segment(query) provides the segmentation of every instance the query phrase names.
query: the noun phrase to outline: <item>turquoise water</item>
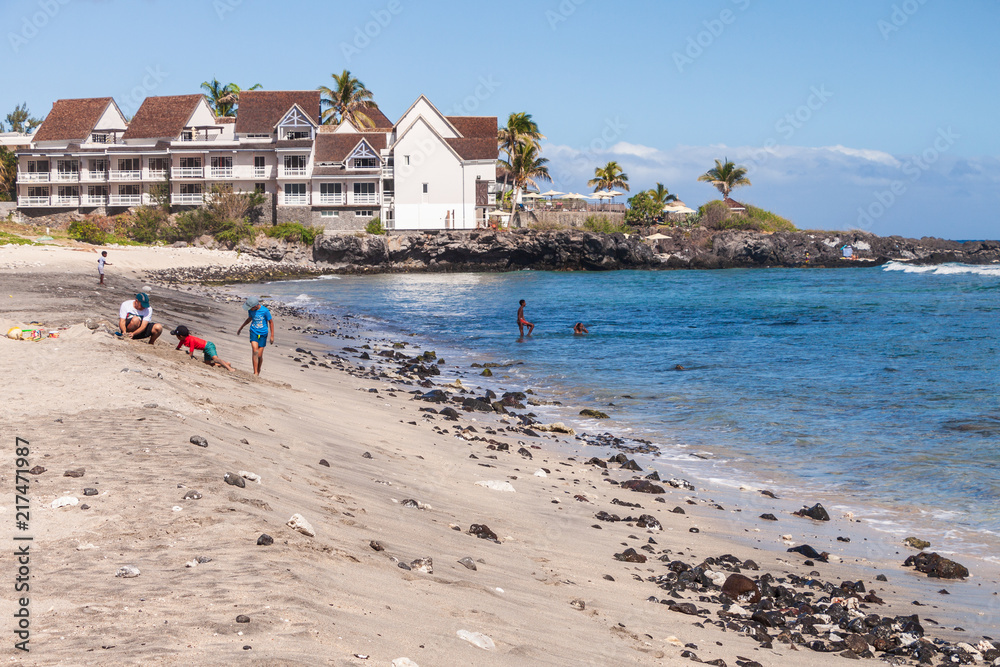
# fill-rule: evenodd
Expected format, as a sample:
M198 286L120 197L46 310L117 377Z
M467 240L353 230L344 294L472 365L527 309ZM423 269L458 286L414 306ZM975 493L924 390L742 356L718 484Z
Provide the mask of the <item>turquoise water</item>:
M471 359L524 362L496 381L509 389L538 388L581 406L598 407L614 416L614 422L588 425L597 430L620 430L648 438L665 448L665 455L683 461L691 451L710 453L713 458L700 472L709 477L766 481L913 512L973 531L1000 530L1000 416L997 332L1000 328L1000 270L949 265L932 269L897 265L837 270L758 270L645 272L383 275L271 284L265 289L271 297L337 315L352 314L376 329L418 334L423 345L445 350L465 368ZM516 324L517 301L527 299L526 317L537 325L533 337L519 339ZM586 337L571 334L574 322L581 321L591 330ZM578 418L550 411L547 417Z

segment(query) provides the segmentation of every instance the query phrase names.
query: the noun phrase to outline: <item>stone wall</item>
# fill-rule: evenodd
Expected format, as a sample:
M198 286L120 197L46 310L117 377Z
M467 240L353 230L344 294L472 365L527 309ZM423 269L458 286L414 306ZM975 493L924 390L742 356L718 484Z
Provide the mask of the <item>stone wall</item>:
M60 229L66 228L73 222L94 214L105 215L107 211L102 207L80 209L52 208L18 208L16 218L19 223L42 228L46 227Z
M5 220L14 212L16 211L17 206L17 202L0 202L0 219Z
M518 219L522 221L524 226L528 226L537 220L541 225L557 225L564 228L582 228L587 218L592 216L600 218L606 218L617 225L624 221L624 213L620 212L557 211L540 209L526 212L519 212L515 225Z

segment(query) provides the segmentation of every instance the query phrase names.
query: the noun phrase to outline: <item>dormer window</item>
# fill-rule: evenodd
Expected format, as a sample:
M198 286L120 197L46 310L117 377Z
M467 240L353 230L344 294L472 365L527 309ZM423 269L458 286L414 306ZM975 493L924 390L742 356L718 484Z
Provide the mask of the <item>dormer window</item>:
M113 143L110 137L109 133L92 133L91 138L91 142L101 144Z
M311 139L311 131L286 131L286 140L307 140Z
M356 169L375 169L379 168L378 159L376 158L355 158L352 162L352 167Z
M181 135L181 141L187 142L194 141L194 130L184 130Z

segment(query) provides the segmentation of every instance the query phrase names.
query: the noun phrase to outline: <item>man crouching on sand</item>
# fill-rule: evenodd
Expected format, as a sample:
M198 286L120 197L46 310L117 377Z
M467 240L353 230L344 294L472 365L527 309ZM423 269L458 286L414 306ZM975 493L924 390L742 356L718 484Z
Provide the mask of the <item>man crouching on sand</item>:
M119 331L117 335L135 340L148 339L149 345L153 345L162 332L162 325L152 322L152 309L149 302L149 296L145 293L137 293L134 298L123 302L120 307L119 314Z

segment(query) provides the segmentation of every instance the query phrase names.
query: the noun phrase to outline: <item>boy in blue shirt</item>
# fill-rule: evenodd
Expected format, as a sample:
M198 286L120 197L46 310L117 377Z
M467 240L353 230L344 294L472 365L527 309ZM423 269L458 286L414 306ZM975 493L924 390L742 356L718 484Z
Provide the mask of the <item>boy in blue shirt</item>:
M242 330L246 325L250 324L249 330L254 374L259 376L262 363L263 350L267 343L266 339L270 332L270 343L274 345L274 326L271 313L266 307L260 304L258 297L252 296L247 298L243 306L244 310L248 311L248 317L237 331L237 335L241 334Z

